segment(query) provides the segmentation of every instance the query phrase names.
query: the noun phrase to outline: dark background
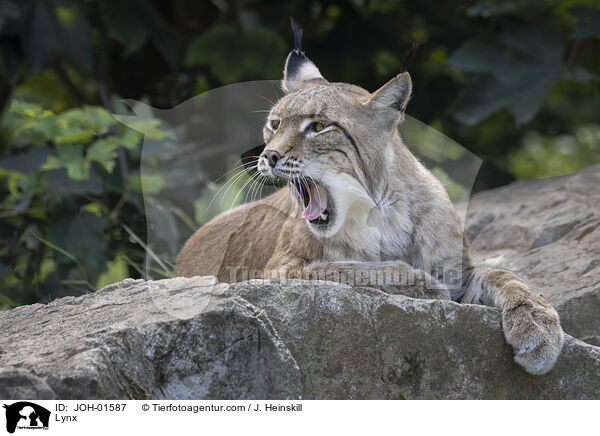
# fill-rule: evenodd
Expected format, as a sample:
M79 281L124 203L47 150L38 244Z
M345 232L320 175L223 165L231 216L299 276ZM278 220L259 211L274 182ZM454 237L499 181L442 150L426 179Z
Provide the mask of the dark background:
M304 30L304 49L328 80L351 82L372 91L397 74L413 41L420 44L408 67L415 89L408 113L458 142L485 161L475 184L475 191L500 186L521 178L545 177L571 172L600 161L600 37L600 6L598 1L365 1L262 1L0 0L0 293L0 306L8 307L88 292L125 277L145 277L146 226L139 170L141 135L117 123L109 113L128 113L118 100L123 98L140 100L154 107L169 109L203 92L227 84L251 80L280 79L286 55L293 46L289 20L292 15ZM138 121L147 138L169 138L171 132L155 118ZM187 210L178 215L191 228L199 224ZM144 182L158 192L163 185L159 177ZM157 272L168 277L170 264Z

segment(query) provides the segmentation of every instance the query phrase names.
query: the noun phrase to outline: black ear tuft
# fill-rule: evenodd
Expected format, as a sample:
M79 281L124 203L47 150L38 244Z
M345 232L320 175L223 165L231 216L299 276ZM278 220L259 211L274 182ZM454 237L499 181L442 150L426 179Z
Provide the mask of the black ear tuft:
M297 54L301 54L302 52L302 29L298 27L298 26L293 17L291 17L290 20L293 33L294 41L294 50Z
M406 72L410 61L416 51L416 50L419 46L419 42L415 41L413 41L410 48L405 55L404 60L401 67L400 73Z
M290 19L293 34L294 42L294 49L290 54L287 60L285 70L286 68L286 73L289 78L292 78L298 75L300 69L303 64L308 61L302 49L302 30L297 24L292 16Z
M294 37L294 44L295 48L290 52L287 58L284 70L284 75L282 83L283 90L287 93L299 90L303 88L317 84L323 84L328 83L323 77L314 63L308 59L302 49L302 31L292 17L291 24Z

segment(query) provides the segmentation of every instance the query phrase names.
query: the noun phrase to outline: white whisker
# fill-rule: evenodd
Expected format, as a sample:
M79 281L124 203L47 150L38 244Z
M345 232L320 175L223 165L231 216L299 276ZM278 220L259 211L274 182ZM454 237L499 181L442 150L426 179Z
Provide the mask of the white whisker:
M238 179L239 179L244 175L246 171L245 169L241 169L241 170L225 183L223 185L214 195L209 204L205 210L205 212L208 211L220 192L227 186L229 185L228 189L225 191L225 195L228 192L232 185L236 183Z
M238 162L242 162L240 158L235 164L234 163L235 167L225 173L213 182L216 183L226 176L228 174L240 168L250 169L251 168L257 166L257 165L259 158L257 157L251 161L244 163L237 164Z
M250 200L251 204L253 202L255 191L259 184L261 179L261 174L257 172L257 174L256 172L257 177L255 177L254 181L251 185L245 197L244 202L245 203L248 197L248 194L251 193Z
M245 187L256 178L259 173L256 173L250 177L244 184L240 189L238 193L232 202L230 209L233 208L234 204L236 203L237 199L240 195Z
M258 201L262 200L262 193L265 186L266 186L265 181L267 180L266 176L262 176L261 182L262 181L259 193L258 200Z
M264 181L265 177L261 174L259 174L259 176L257 180L257 183L255 187L253 195L251 198L251 202L260 201L260 195L259 195L262 190L264 186Z
M271 105L275 106L276 104L276 103L272 101L268 98L264 96L259 94L258 96L264 99L270 103Z

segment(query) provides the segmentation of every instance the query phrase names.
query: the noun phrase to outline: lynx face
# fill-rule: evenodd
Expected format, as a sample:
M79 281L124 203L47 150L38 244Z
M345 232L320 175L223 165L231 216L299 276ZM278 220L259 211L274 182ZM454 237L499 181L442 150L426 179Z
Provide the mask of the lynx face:
M265 149L258 160L257 169L267 177L288 179L295 202L302 210L301 217L306 220L311 231L319 236L330 237L339 232L348 222L348 218L366 214L376 205L379 192L385 183L387 169L391 153L385 148L390 146L390 136L397 134L397 124L401 120L411 89L410 77L405 73L398 76L372 95L358 86L341 83L329 83L322 77L314 64L300 50L293 50L288 57L282 85L287 94L271 110L264 128Z

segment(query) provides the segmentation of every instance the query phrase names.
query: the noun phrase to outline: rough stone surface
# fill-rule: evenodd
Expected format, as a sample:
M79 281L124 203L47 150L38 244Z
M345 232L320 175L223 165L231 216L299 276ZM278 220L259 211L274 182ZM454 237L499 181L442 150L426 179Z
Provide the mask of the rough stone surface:
M150 282L127 280L82 297L64 297L46 305L23 306L0 314L0 329L3 333L0 343L0 397L5 398L118 399L173 398L181 399L204 398L296 398L301 395L300 372L294 359L266 317L259 316L259 310L246 300L233 298L211 301L201 295L206 289L206 280L173 279L165 282ZM5 382L14 372L15 367L21 372L12 376L25 380L24 387L17 391L12 388L17 382Z
M1 314L0 397L11 398L111 399L132 398L218 399L275 398L333 399L538 398L600 398L600 348L569 337L555 368L546 376L530 376L513 362L511 349L504 340L499 309L441 301L421 300L325 282L290 281L286 283L254 281L220 286L207 277L148 282L128 280L80 298L63 298L46 305L24 306Z
M364 288L355 288L324 282L245 282L232 285L218 284L213 278L198 278L155 281L126 280L80 298L66 297L45 305L23 306L0 314L0 397L14 399L120 399L124 398L271 399L299 398L336 399L434 399L438 398L501 399L600 399L600 348L569 336L555 368L545 376L530 376L512 360L512 351L503 338L500 309L441 301L417 300ZM469 204L466 228L472 239L475 259L513 269L533 283L560 312L564 329L573 336L600 345L600 165L572 175L539 181L528 181L476 195Z
M557 308L565 331L578 338L600 346L600 165L595 165L576 173L547 179L520 181L505 187L477 194L471 198L468 206L465 226L472 245L474 260L508 268L514 271L532 283L547 300Z

